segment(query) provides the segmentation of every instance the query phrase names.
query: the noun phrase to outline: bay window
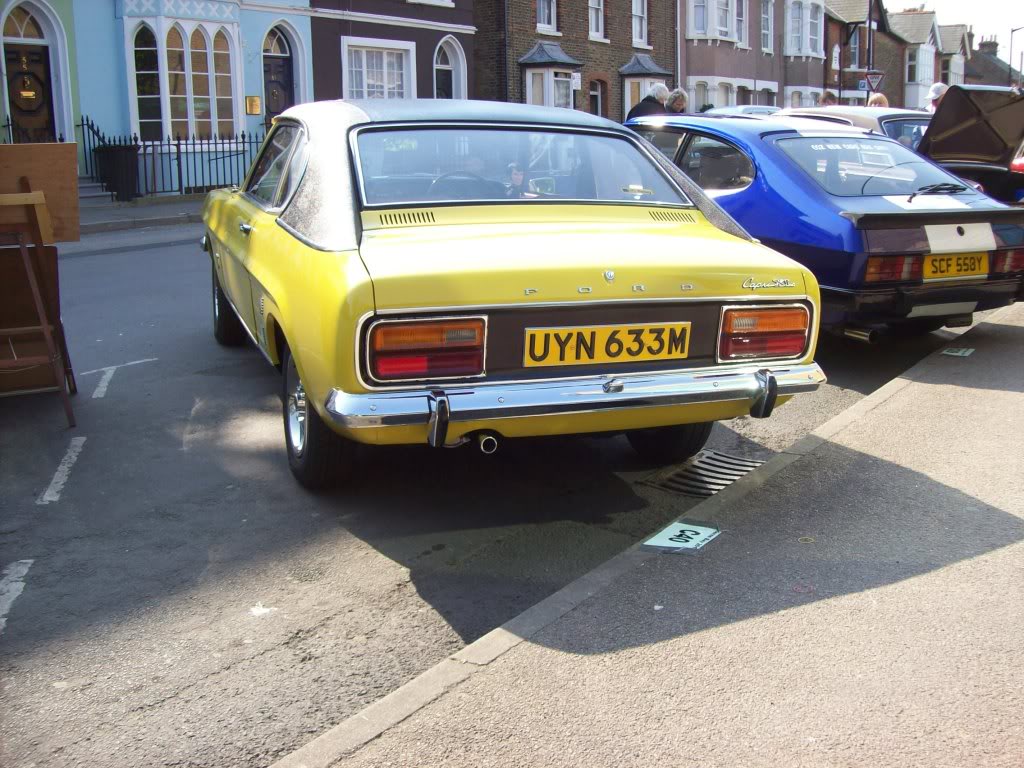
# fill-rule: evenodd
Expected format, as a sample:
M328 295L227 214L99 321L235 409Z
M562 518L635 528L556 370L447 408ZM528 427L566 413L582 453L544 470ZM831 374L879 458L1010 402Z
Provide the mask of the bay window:
M717 9L716 26L719 37L728 37L730 32L731 0L717 0Z
M555 69L531 69L526 71L526 103L541 106L551 106L570 109L574 109L574 103L572 87L572 72Z
M791 7L790 18L790 52L796 54L803 50L803 4L800 2L793 2Z
M774 33L774 0L761 0L761 47L764 52L771 52L773 49Z
M708 30L707 17L707 4L708 0L693 0L693 12L691 15L693 19L693 34L706 35Z

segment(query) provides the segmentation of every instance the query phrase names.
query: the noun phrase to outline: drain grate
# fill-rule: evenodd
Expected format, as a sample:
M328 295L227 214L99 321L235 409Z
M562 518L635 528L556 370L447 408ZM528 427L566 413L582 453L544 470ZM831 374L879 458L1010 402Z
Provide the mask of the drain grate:
M665 474L657 475L646 481L650 485L668 491L696 497L710 497L765 462L733 456L712 450L703 450L679 468Z

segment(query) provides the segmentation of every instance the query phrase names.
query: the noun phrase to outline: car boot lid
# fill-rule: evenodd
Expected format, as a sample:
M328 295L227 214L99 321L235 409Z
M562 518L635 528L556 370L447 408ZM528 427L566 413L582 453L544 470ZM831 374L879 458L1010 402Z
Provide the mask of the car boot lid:
M1014 88L994 86L956 85L949 88L932 118L930 124L917 149L918 152L939 163L982 163L1006 169L1024 142L1024 94Z

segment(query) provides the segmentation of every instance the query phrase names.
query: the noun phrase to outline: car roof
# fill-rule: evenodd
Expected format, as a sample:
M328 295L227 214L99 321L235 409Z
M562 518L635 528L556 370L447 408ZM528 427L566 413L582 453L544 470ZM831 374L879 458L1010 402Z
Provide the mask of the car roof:
M578 110L479 100L421 99L368 99L319 101L295 105L278 117L296 119L313 129L325 129L333 133L341 127L371 123L408 122L502 122L623 130L618 123Z
M864 116L876 119L883 119L895 117L917 117L927 119L931 117L930 113L919 110L887 107L877 107L842 105L820 107L793 107L783 110L784 113L792 115L805 114L830 115L839 117Z
M688 115L650 116L631 121L628 125L658 126L663 125L676 128L687 128L698 129L728 137L733 137L752 143L769 134L788 133L799 135L862 135L866 133L866 129L854 126L811 119L781 116L777 113L770 115Z

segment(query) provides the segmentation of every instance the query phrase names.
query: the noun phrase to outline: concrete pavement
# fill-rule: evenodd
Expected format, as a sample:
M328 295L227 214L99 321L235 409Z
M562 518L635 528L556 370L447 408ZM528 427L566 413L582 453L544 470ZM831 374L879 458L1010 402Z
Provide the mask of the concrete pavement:
M697 555L669 555L632 547L274 765L280 768L351 766L691 765L696 766L1021 766L1024 751L1024 569L1024 450L1024 305L997 312L948 346L974 350L966 358L935 353L712 499L687 512L686 519L714 521L724 532Z
M205 195L187 195L156 198L142 198L131 203L113 204L94 207L84 206L80 208L80 230L82 235L141 228L185 224L200 222L203 202Z

